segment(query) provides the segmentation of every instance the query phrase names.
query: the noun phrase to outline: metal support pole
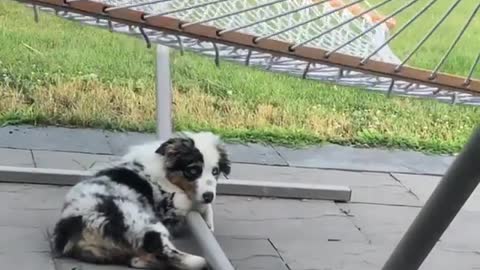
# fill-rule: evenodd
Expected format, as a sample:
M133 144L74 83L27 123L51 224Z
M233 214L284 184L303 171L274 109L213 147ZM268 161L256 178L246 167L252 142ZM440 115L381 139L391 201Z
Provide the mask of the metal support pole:
M480 180L480 128L478 128L462 152L456 159L440 182L431 196L399 243L382 269L385 270L414 270L418 269L435 245L477 186Z
M169 48L162 45L157 45L156 48L156 129L157 137L161 140L167 140L171 135L173 130L172 119L172 87L170 69Z
M219 245L209 229L203 219L198 212L192 212L187 215L186 221L189 228L196 240L199 246L202 251L204 256L208 262L211 269L214 270L234 270L234 268L225 254Z
M166 140L172 135L172 89L170 69L169 52L168 46L158 45L156 47L156 113L157 137L161 140ZM191 212L187 217L187 223L190 230L197 241L209 264L213 270L235 270L219 245L203 219L197 212Z

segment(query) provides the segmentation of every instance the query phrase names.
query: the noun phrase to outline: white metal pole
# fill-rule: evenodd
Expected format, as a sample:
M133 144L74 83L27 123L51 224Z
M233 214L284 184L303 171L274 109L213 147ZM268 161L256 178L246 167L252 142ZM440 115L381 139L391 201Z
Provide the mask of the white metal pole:
M156 113L157 137L161 140L166 140L171 136L173 128L172 121L172 88L170 68L169 48L162 45L156 45ZM227 270L234 269L213 235L203 220L198 213L194 212L187 216L188 226L201 248L213 270Z
M227 257L218 243L210 230L207 226L200 214L196 212L190 212L186 218L187 223L193 235L197 241L203 254L207 260L211 269L214 270L234 270L233 266Z
M162 45L157 45L156 48L156 129L157 137L161 140L167 140L171 135L173 130L172 119L172 88L170 68L169 48Z

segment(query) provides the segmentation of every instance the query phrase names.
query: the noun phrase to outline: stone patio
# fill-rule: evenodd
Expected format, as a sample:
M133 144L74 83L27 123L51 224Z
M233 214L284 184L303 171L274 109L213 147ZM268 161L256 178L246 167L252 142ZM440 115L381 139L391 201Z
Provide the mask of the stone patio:
M224 196L219 197L215 205L217 239L236 268L240 270L379 270L392 250L437 184L442 174L454 158L447 156L429 156L420 153L371 149L360 149L330 145L305 149L294 149L252 144L247 145L229 144L229 148L234 162L231 177L236 179L348 185L352 188L352 201L348 203L337 203L329 201L293 200ZM0 183L0 269L38 270L123 269L117 266L96 266L63 259L52 258L46 236L46 231L56 220L67 187L40 185ZM0 165L81 170L91 168L114 159L126 145L154 138L150 135L132 133L114 133L95 130L75 130L63 128L35 128L24 126L0 128ZM421 269L435 270L468 269L480 269L480 235L477 228L480 223L480 195L476 192L429 256ZM190 251L199 251L194 244L179 239L179 245Z

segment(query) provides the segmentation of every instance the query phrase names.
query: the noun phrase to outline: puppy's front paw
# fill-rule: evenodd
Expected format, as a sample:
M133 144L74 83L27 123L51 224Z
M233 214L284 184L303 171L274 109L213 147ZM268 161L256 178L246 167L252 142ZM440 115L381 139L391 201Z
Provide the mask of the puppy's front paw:
M173 204L176 214L182 216L186 216L186 214L192 210L193 206L193 204L186 194L182 193L174 193L173 198L172 196Z
M205 270L209 269L207 261L203 257L192 255L190 255L190 256L186 258L184 262L186 266L193 270Z

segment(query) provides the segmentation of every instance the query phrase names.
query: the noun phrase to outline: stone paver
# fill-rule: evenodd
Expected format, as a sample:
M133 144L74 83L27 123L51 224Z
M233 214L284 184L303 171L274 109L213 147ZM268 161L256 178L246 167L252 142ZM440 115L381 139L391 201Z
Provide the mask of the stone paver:
M397 174L392 175L397 179L407 188L412 192L424 203L426 202L438 184L442 177L430 176L415 175ZM480 189L477 188L473 193L466 203L463 207L463 210L472 211L480 211Z
M50 252L16 252L0 253L0 263L1 269L29 270L57 270L51 257Z
M114 265L97 265L80 262L72 259L64 258L58 258L54 259L55 266L55 270L131 270L132 268L125 267Z
M272 245L269 239L263 238L251 238L239 236L217 236L220 245L237 270L248 270L252 269L273 270L288 270L288 269L280 256Z
M397 207L381 205L347 204L338 204L350 217L359 230L362 231L373 246L380 247L385 251L377 259L384 263L393 249L398 243L420 210L420 208L404 207ZM421 269L476 269L480 264L480 236L477 232L480 221L480 212L476 212L462 211L455 219L441 238ZM459 259L458 263L454 262Z
M365 235L369 242L377 246L391 246L397 243L401 238L421 208L409 207L398 207L382 205L364 204L338 204L341 209L346 213L358 229L360 231Z
M34 161L32 157L32 154L30 150L24 150L14 149L0 148L0 165L5 166L29 167L34 167Z
M478 232L478 227L480 223L480 212L461 211L452 222L442 237L439 246L445 251L460 253L474 253L478 255L477 259L480 263L480 235Z
M309 240L305 237L297 241L287 241L274 238L272 239L278 246L285 260L287 261L290 268L296 270L314 269L317 270L379 270L384 262L380 255L386 253L382 250L374 246L363 243L339 242L332 241L328 242L320 242L313 240Z
M324 146L307 148L300 151L282 147L275 147L290 166L349 170L370 171L393 172L428 174L443 174L454 159L449 156L429 156L424 154L411 151L388 150L378 149L366 149L333 145L329 144Z
M230 178L234 179L255 180L277 182L317 184L334 185L342 185L349 186L352 190L352 202L375 203L397 205L421 206L421 202L402 185L388 174L382 173L355 172L301 168L281 167L265 166L245 164L233 164Z
M471 270L480 269L480 256L478 251L470 252L452 250L448 250L437 248L435 248L429 255L421 266L420 270L450 270L454 269L463 270Z
M0 227L0 254L7 253L13 253L36 252L36 253L43 252L49 252L50 248L49 244L47 240L46 228L29 228L14 226L16 227L10 226L6 227Z
M70 170L88 170L97 168L105 165L111 162L116 160L117 157L109 155L97 155L80 153L64 152L41 151L37 150L32 150L36 163L36 167L41 168L67 169Z
M0 227L5 228L33 230L40 230L39 236L44 236L45 232L45 225L59 217L59 211L63 202L63 197L68 188L62 187L55 187L40 185L28 185L0 183L0 203L3 207L0 207Z
M59 209L28 209L26 210L22 209L0 208L0 227L14 227L33 228L44 229L44 225L53 220L57 219L59 215Z
M58 209L62 206L64 195L68 189L68 187L62 187L41 185L19 184L14 184L0 183L0 207L9 207L4 209L19 210L37 210L41 211Z
M366 239L355 227L346 215L341 212L332 202L322 201L298 201L294 200L250 199L235 197L226 197L222 196L216 206L216 231L220 234L226 234L232 232L250 237L268 237L271 243L280 254L290 269L294 270L313 269L343 269L334 267L342 264L345 260L341 246L346 247L353 247L370 248ZM332 245L339 248L333 250Z
M75 152L102 154L112 154L106 139L105 135L97 130L89 129L74 129L58 127L52 128L45 127L17 126L7 126L0 129L0 147L9 148L43 150Z
M331 202L321 201L303 201L289 200L259 199L225 196L221 196L215 206L216 220L216 233L223 235L232 233L242 235L248 239L266 237L285 260L291 270L304 269L344 269L342 268L330 268L330 266L341 265L345 259L340 246L346 247L355 246L358 253L359 248L372 249L368 245L366 238L355 228L346 215L340 212L338 208ZM270 247L264 242L262 249L269 251ZM232 247L237 253L237 242L232 242ZM264 254L265 251L253 249L256 254ZM222 244L228 254L228 245ZM284 269L271 267L266 269ZM280 266L280 261L274 262ZM252 267L244 269L258 269ZM328 249L330 252L321 252ZM332 246L338 247L332 250Z

